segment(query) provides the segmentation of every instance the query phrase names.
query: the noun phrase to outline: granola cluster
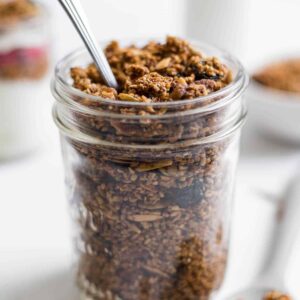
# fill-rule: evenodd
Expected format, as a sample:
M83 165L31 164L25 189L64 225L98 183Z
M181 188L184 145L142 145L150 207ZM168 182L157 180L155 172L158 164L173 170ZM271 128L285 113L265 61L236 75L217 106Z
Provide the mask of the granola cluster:
M291 297L285 294L281 294L283 293L276 291L272 291L268 293L267 293L264 298L263 300L292 300Z
M100 113L88 115L78 112L67 112L70 125L84 133L97 139L98 143L89 143L66 137L63 138L69 196L76 225L76 244L79 256L78 283L83 294L83 299L108 300L208 300L214 291L218 290L223 279L227 258L227 234L232 182L236 157L236 137L232 136L222 140L204 144L191 143L214 133L222 126L226 113L217 112L185 114L192 106L184 104L174 110L149 106L152 102L170 102L207 95L224 87L231 82L231 72L216 58L208 58L194 50L187 42L173 37L168 37L165 44L152 42L141 48L134 46L122 48L115 41L106 48L106 54L120 85L120 91L115 90L104 85L95 67L91 65L86 68L72 68L71 73L76 88L88 94L110 99L109 103L79 97L74 100ZM146 104L135 109L127 103L140 102ZM125 106L114 105L114 100L124 100ZM127 119L131 116L140 116L140 118ZM158 118L146 118L154 115Z
M119 42L113 42L107 46L105 52L109 62L120 86L119 91L104 85L100 76L94 64L84 68L74 67L71 71L71 75L74 81L74 86L88 94L99 96L105 98L148 103L191 99L207 95L224 87L230 83L232 79L231 71L220 62L218 58L214 57L207 57L192 48L188 42L174 37L169 36L164 44L151 42L142 48L139 48L134 45L124 48L120 47Z
M254 74L253 79L259 83L268 87L280 90L292 92L296 93L300 93L300 58L296 58L276 63L266 67L258 73Z
M14 25L19 22L22 21L29 19L38 15L39 11L39 10L38 6L31 1L29 0L0 0L0 28L3 26L9 26Z

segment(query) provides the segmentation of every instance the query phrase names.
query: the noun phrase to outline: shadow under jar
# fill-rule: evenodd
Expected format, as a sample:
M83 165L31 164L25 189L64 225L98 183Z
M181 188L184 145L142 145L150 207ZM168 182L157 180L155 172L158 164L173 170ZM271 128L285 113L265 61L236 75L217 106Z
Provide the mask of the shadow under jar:
M233 72L233 82L223 89L198 99L150 104L102 99L84 93L73 88L69 72L71 67L88 64L91 60L85 50L74 52L58 64L52 89L56 100L53 111L55 121L60 130L66 174L68 192L75 228L75 243L78 255L77 281L81 291L82 299L163 300L177 300L211 299L222 283L227 260L232 195L236 163L238 158L240 130L246 115L242 95L247 84L247 78L241 65L229 55L207 45L195 43L194 48L199 49L209 56L218 56ZM159 111L156 115L138 114L149 109ZM123 114L130 110L132 114ZM83 103L95 104L87 106Z

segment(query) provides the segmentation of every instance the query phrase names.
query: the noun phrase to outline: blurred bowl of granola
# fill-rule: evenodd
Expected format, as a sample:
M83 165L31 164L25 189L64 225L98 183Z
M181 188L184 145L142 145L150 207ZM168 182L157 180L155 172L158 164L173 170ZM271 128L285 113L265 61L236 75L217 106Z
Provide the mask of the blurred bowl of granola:
M274 59L267 61L265 59L263 64L258 64L252 73L251 82L247 95L253 122L260 132L271 137L295 144L300 144L300 56L285 56L285 58Z

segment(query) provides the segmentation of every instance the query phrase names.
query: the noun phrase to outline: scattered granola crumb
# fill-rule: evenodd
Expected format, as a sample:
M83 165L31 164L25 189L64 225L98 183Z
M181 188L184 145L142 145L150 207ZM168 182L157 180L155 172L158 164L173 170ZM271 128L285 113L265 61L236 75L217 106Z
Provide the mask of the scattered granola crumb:
M272 292L268 292L264 297L263 300L291 300L293 299L289 296L285 294L280 293L282 292L274 291L270 291Z
M276 89L291 92L300 93L300 58L292 59L272 64L266 67L258 73L254 74L253 79L259 83L266 86Z

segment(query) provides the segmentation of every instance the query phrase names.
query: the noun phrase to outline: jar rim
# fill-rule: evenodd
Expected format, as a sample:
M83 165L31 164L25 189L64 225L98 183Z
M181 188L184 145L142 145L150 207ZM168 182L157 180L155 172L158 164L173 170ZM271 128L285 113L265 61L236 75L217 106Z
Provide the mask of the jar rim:
M92 113L98 110L83 105L74 101L74 97L88 99L93 102L100 102L104 105L111 105L123 107L125 106L135 108L145 107L162 108L173 108L179 106L186 105L199 104L202 102L211 104L202 106L203 113L210 109L211 111L212 106L217 109L228 103L228 94L234 99L236 94L240 95L247 87L249 80L244 68L238 59L235 58L226 51L202 42L187 39L193 47L200 50L205 48L218 53L229 62L237 69L234 80L227 86L217 91L211 93L207 95L192 99L149 103L118 100L105 99L99 96L90 95L72 86L66 79L62 72L68 65L72 61L82 55L89 53L84 47L74 50L59 61L56 65L52 89L55 94L56 83L63 91L65 96L71 95L68 100L67 103L73 106L78 110L87 113ZM152 41L162 41L164 38L151 38L149 39L121 39L121 42L132 43ZM102 47L108 43L106 42L99 43ZM208 101L217 98L221 99L218 101Z
M55 69L55 75L52 82L52 94L57 100L53 107L53 118L61 133L72 139L91 144L98 144L105 147L130 148L145 150L149 149L154 150L158 150L190 146L204 145L224 139L234 134L244 123L248 111L245 107L240 99L248 84L249 79L243 67L240 62L225 51L215 47L199 42L192 42L188 39L192 46L209 56L216 56L234 72L234 81L224 88L208 95L193 99L173 101L174 102L148 103L106 99L88 94L73 87L70 74L70 68L76 65L88 64L91 60L87 50L82 47L72 52L59 61ZM186 117L190 115L203 115L212 113L230 105L236 101L241 102L240 107L235 118L231 118L230 124L222 129L212 134L199 138L191 139L183 143L180 141L172 143L154 144L149 145L136 143L130 144L119 143L115 141L109 141L83 132L74 126L73 121L65 122L66 117L65 112L70 111L88 116L114 119L132 122L145 120L147 122L154 120L165 122L167 118L178 118ZM123 114L110 109L110 107L120 108L118 109L127 108L143 109L144 107L161 108L167 109L167 113L163 114ZM143 46L148 40L160 41L165 39L155 39L121 40L120 43L136 43L141 42ZM93 107L85 105L79 99L99 102L104 107ZM106 107L109 109L102 109Z
M62 134L74 140L85 143L89 144L100 145L104 147L113 148L118 148L122 149L129 148L143 150L149 150L151 151L156 150L160 151L166 149L173 149L190 147L204 145L217 142L222 140L233 135L237 131L244 125L248 113L247 109L243 107L241 116L230 129L226 129L215 133L206 137L193 139L189 141L173 143L168 143L148 145L118 143L104 140L81 132L75 132L70 128L65 125L60 119L58 115L57 107L55 104L52 110L52 114L54 121L56 125L59 129Z

